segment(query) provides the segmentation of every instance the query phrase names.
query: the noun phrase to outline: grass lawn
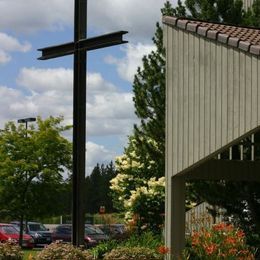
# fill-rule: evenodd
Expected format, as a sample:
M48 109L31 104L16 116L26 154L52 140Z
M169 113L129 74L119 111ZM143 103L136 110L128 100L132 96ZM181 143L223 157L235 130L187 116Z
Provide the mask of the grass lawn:
M23 250L24 256L23 255L23 260L28 260L30 255L33 256L38 255L36 254L40 251L36 249L37 250L33 249L35 250Z

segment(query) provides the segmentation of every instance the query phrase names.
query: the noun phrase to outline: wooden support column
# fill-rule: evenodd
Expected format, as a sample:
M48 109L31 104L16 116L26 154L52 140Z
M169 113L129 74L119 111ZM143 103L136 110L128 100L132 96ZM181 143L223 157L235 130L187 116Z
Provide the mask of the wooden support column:
M169 177L166 183L166 210L165 237L166 245L170 250L170 255L165 258L167 259L178 259L182 252L185 246L185 181L183 177Z

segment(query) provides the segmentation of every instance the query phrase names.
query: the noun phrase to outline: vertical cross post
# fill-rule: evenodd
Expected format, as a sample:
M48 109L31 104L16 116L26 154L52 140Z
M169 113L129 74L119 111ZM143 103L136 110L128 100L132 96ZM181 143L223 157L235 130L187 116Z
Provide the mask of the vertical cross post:
M78 246L84 244L84 234L85 230L84 223L84 193L85 173L86 145L86 55L86 51L77 47L79 41L86 38L87 30L87 0L75 0L75 10L74 21L75 25L74 38L75 49L74 62L74 73L73 108L73 174L73 194L72 217L72 244Z
M85 179L86 141L86 72L87 66L86 62L87 56L86 52L89 51L125 43L128 43L122 39L123 35L127 33L125 30L93 37L88 39L86 38L87 30L87 0L75 0L74 37L74 42L70 42L54 46L38 49L43 52L39 60L45 60L64 56L74 54L74 77L73 100L73 171L72 178L73 186L72 225L72 241L73 245L79 246L84 244L84 235L85 231L84 220L84 199L85 195L84 188Z

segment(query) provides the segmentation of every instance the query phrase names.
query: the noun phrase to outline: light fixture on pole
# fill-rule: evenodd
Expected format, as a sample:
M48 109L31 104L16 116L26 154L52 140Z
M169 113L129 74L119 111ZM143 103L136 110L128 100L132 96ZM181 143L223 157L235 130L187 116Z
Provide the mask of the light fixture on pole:
M28 126L28 122L32 122L36 121L36 118L31 117L33 118L28 118L18 119L18 121L16 122L21 123L25 123L26 129L27 131Z
M27 136L28 122L32 122L36 121L36 118L32 117L30 118L26 118L20 119L19 118L17 122L20 123L25 123L26 133L26 138Z
M25 137L27 138L28 137L27 134L28 124L29 122L33 122L36 121L36 118L32 117L33 118L28 118L18 119L18 121L16 122L21 123L25 123L26 133ZM23 238L23 224L24 216L22 216L20 220L20 230L19 234L20 232L19 239L19 245L22 246Z

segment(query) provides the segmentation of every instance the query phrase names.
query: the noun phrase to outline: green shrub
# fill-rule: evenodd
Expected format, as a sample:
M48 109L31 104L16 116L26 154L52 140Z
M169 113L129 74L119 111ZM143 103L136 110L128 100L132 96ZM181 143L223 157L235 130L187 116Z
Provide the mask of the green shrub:
M77 248L70 244L65 244L60 242L56 242L51 244L44 249L32 259L39 260L92 260L94 259L91 253L88 251L81 248Z
M114 240L109 240L111 241L104 242L98 245L92 249L90 250L95 260L96 259L102 259L104 257L105 253L109 252L113 249L115 249L118 245L118 241Z
M131 235L128 239L123 242L122 245L125 247L143 247L152 249L156 249L155 250L163 243L161 235L156 235L150 231L148 231L141 234L140 235L136 234Z
M148 260L146 259L153 260L157 260L164 259L164 256L159 254L154 250L144 247L129 247L131 248L125 247L120 247L115 249L114 249L110 252L105 254L104 260L116 260L114 259L121 260L132 260L130 259L139 260Z
M110 252L112 249L116 249L117 247L130 248L137 247L141 247L151 249L156 251L162 243L161 236L159 235L155 235L151 232L145 232L140 235L136 234L132 234L128 239L121 241L111 240L100 244L90 250L95 260L96 259L102 259L106 253Z
M19 246L14 244L10 242L6 242L4 243L0 243L0 260L22 260L23 258L23 253Z

